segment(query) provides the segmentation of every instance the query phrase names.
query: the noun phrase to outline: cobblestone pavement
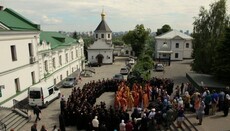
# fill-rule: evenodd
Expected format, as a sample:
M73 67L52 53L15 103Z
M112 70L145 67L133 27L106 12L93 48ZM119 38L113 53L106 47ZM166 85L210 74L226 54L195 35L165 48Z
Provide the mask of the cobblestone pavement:
M172 61L171 66L166 66L164 72L156 72L152 69L152 76L156 77L165 78L169 78L173 79L175 84L173 85L179 85L183 82L189 82L186 78L186 74L185 73L190 71L190 66L191 60L186 60L184 61L179 61L173 62ZM199 131L230 131L230 116L226 117L222 117L222 112L218 112L217 114L213 116L209 116L204 118L203 125L196 125L197 121L195 118L194 114L190 114L188 117L191 122L196 126ZM97 81L99 79L108 78L112 78L115 73L119 73L121 66L122 68L125 64L125 59L127 58L116 58L115 63L112 65L104 65L101 67L95 67L96 74L92 77L82 77L82 82L78 85L76 86L82 87L84 84L93 80ZM38 122L38 129L40 130L41 125L46 125L47 129L50 131L52 130L53 125L55 125L59 126L58 120L58 116L60 112L60 109L59 100L56 100L47 107L49 108L42 109L42 114L41 116L42 120ZM101 101L105 101L107 105L113 103L114 94L110 92L102 94L100 98L98 98L96 103L99 103ZM25 131L30 131L30 127L31 127L35 119L35 118L32 114L32 118L31 122L28 123L20 130ZM70 93L72 89L73 88L61 88L61 92L66 96L66 99ZM68 127L67 126L66 131L76 131L76 127Z

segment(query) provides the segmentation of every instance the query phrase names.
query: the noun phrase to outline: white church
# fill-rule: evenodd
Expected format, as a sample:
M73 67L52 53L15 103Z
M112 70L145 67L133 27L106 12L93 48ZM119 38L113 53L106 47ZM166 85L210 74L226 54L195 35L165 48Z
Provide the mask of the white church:
M94 36L95 40L93 44L89 47L88 48L87 53L88 51L88 61L91 63L108 64L112 64L113 62L113 55L114 47L112 43L112 32L108 25L107 24L105 20L105 14L103 10L101 14L101 19L102 19L100 23L94 32Z

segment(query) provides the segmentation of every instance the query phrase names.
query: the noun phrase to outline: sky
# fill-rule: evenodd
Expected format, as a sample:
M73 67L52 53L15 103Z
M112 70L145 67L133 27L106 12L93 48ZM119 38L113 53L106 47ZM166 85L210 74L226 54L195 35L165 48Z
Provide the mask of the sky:
M0 5L4 6L4 8L10 8L37 24L41 24L41 29L45 31L66 31L71 32L75 31L79 32L88 31L94 31L100 22L101 20L101 13L103 9L106 15L105 19L110 28L113 32L126 31L133 30L137 24L143 24L146 28L150 28L152 32L154 32L165 24L170 25L172 29L187 31L188 29L191 34L193 27L194 17L198 16L199 11L201 6L203 6L207 9L209 9L209 5L216 0L47 0L49 1L41 0L0 0ZM230 1L228 0L227 3L227 10L230 9Z

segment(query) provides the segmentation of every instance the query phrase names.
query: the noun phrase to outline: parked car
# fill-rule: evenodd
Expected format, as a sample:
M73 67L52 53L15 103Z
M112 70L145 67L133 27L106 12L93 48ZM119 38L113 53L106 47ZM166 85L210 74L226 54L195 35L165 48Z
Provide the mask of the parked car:
M155 70L158 71L163 71L164 69L164 68L163 64L158 63L158 64L155 65Z
M129 71L126 67L124 67L120 69L120 74L125 75L126 75L130 72Z
M102 65L100 63L96 62L95 62L88 63L88 66L91 67L100 67Z
M62 86L65 87L73 87L77 84L77 80L76 77L68 77L63 81Z
M124 76L121 74L116 74L113 76L113 80L124 80Z
M135 64L135 60L134 59L130 59L128 63L132 65Z

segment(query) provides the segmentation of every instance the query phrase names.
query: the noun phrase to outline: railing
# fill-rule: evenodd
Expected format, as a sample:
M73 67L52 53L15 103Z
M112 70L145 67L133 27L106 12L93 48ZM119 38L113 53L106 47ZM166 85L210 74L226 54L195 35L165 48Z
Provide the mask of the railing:
M30 108L28 104L28 98L25 99L21 101L18 101L14 99L13 100L13 104L14 104L13 108L15 109L16 108L23 112L27 115L27 116L30 121L31 115L27 112L29 112L29 108Z
M6 124L5 124L0 121L0 131L6 131Z

